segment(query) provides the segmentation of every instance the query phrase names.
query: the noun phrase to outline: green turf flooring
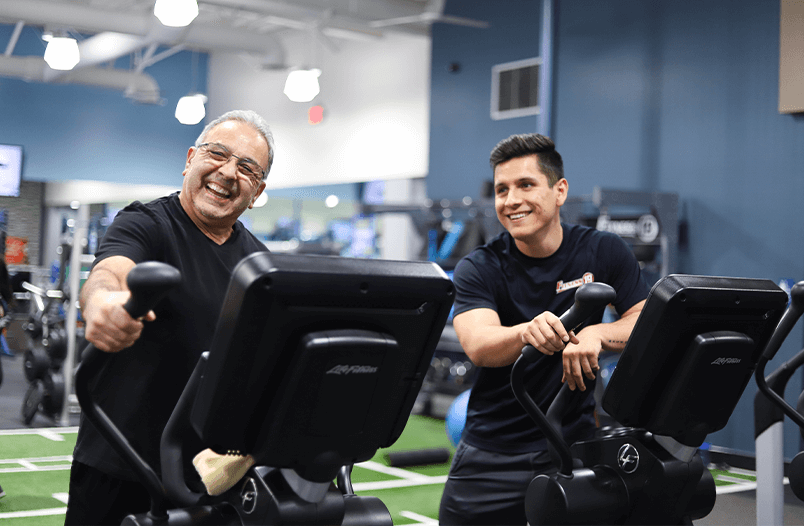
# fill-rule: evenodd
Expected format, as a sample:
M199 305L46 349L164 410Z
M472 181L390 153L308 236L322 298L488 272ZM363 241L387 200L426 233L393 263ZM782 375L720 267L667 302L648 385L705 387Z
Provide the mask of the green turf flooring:
M63 525L65 504L58 497L67 492L69 481L69 461L75 442L77 432L72 428L42 430L38 435L34 430L24 430L25 434L0 434L0 484L7 495L0 499L0 525L5 526L59 526ZM391 448L380 450L366 466L359 465L354 468L352 479L358 494L378 496L386 505L392 514L395 525L428 523L427 518L435 521L443 485L442 480L448 472L449 463L433 466L407 468L398 474L376 471L388 465L387 454L391 452L446 447L454 451L447 439L443 420L417 416L412 416L399 440ZM378 484L392 487L385 489L360 490L364 484Z
M70 455L75 444L76 432L75 428L55 428L44 430L23 430L23 434L13 434L9 431L0 431L0 483L7 495L0 499L0 526L59 526L63 525L65 504L63 500L68 489ZM412 416L399 440L390 448L378 451L371 461L355 466L352 477L356 493L379 497L390 511L395 525L436 524L439 503L450 462L437 465L401 469L388 467L387 453L393 452L440 448L449 448L451 454L455 451L448 441L443 420L419 416ZM751 473L734 470L711 469L719 490L744 485L748 488L755 486L755 476Z

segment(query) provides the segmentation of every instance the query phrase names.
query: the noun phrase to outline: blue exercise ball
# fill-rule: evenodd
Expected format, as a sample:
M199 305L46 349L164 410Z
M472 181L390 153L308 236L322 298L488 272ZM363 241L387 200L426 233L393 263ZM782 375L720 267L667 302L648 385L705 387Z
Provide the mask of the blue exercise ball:
M456 447L460 440L465 426L469 397L472 389L469 389L457 396L449 407L446 417L446 433L451 444Z
M607 386L617 366L620 355L618 354L614 356L607 357L599 361L599 376L602 382L604 390Z

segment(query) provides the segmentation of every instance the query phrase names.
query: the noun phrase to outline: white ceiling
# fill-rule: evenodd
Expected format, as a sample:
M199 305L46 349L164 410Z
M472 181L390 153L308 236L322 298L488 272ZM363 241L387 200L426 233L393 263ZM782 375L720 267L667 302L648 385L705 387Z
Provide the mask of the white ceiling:
M159 102L158 85L147 73L147 67L181 50L241 52L254 56L264 69L283 69L304 66L288 63L285 41L302 32L312 41L319 42L334 52L344 39L365 41L367 46L395 31L428 36L432 23L446 23L485 28L486 22L442 14L445 0L199 0L199 16L186 28L167 28L153 16L153 0L0 0L0 23L13 25L15 29L7 42L0 44L5 51L0 57L0 76L22 78L28 81L78 83L119 89L137 102L154 103ZM41 57L15 55L16 38L25 26L34 26L43 31L66 31L79 37L81 61L72 72L57 72L49 68ZM109 68L115 59L127 55L134 55L134 67L129 70Z

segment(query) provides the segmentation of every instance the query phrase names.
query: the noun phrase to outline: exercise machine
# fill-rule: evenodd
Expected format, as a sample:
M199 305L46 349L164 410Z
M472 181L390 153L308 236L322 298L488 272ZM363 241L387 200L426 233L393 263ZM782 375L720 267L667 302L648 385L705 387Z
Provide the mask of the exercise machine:
M88 345L76 375L76 392L85 416L131 466L151 494L152 504L149 513L126 517L125 524L297 524L392 525L390 513L378 498L354 495L351 483L351 465L371 459L378 449L392 445L404 429L455 296L452 283L435 263L367 260L333 257L259 253L246 257L234 270L210 349L202 355L164 431L161 442L161 478L139 456L93 398L89 385L109 357ZM191 433L219 454L235 451L252 454L256 464L239 483L216 499L193 490L184 478L185 456L183 445ZM139 264L127 275L132 297L125 307L134 318L143 315L181 278L175 268L152 262Z
M21 285L31 296L35 309L23 327L29 343L23 359L23 370L29 386L23 399L21 412L24 425L30 425L38 411L48 418L57 420L65 402L65 382L63 367L67 354L68 339L63 311L60 307L65 300L63 290L63 271L62 269L55 289L44 289L25 281Z
M804 281L792 286L790 293L790 307L780 322L777 331L760 358L755 374L757 384L759 389L754 398L757 488L757 524L768 525L783 525L784 507L784 468L783 421L785 414L798 425L804 439L804 391L800 396L795 409L784 400L785 389L794 372L804 365L804 349L766 376L765 369L769 361L773 359L787 336L804 311ZM795 496L804 501L804 452L799 452L790 463L788 480Z
M724 427L747 385L786 308L788 295L771 281L756 279L669 275L653 287L604 394L602 406L621 426L605 436L569 445L564 441L558 424L575 397L565 384L545 414L521 388L523 370L533 352L525 350L514 366L511 383L522 404L545 433L558 471L553 474L536 476L527 489L525 507L530 525L552 524L690 524L713 510L716 494L714 481L697 452L707 435ZM576 294L576 299L584 292L582 287Z

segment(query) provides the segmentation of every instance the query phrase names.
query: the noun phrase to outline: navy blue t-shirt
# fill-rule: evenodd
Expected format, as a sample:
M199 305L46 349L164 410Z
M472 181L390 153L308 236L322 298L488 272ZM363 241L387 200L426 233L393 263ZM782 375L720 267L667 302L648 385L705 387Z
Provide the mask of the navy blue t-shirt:
M171 413L202 352L209 349L233 269L245 256L267 248L238 221L227 241L219 245L206 236L192 221L180 204L178 192L145 204L135 202L120 211L102 239L94 264L110 256L122 255L138 263L145 261L164 261L180 270L183 282L155 306L156 321L146 323L141 335L132 347L104 356L106 363L93 389L95 399L144 459L159 473L159 448L161 435ZM134 474L83 416L73 458L119 478L135 480ZM202 449L199 443L187 448L190 459Z
M558 250L547 258L534 258L521 254L509 232L504 232L485 245L476 249L459 262L454 273L456 292L455 315L477 308L488 308L497 312L503 326L512 326L529 321L545 310L560 316L573 304L574 293L581 284L591 281L607 283L615 289L617 295L613 304L620 315L648 296L649 288L643 277L638 263L631 250L619 236L582 226L562 224L563 240ZM544 435L515 398L510 386L511 365L497 368L480 367L468 404L467 419L463 439L470 445L486 450L507 453L521 453L547 449ZM537 404L545 412L561 387L562 361L560 352L551 356L541 355L535 363L528 365L525 375L526 388ZM594 427L594 383L587 380L586 398L564 420L564 433L570 443L590 436ZM591 320L590 324L601 323L602 313Z

